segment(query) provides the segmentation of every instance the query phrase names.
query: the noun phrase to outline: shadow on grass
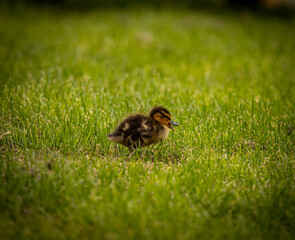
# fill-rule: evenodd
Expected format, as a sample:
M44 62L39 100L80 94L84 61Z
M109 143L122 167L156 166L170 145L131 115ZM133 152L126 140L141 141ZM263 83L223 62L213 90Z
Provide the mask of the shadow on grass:
M150 162L156 163L156 162L176 164L186 160L186 154L185 149L178 149L176 150L164 144L159 144L161 145L150 146L142 148L138 148L134 150L136 151L131 152L125 147L120 146L114 147L113 146L110 152L109 151L108 157L110 157L115 160L117 160L121 159L127 162L137 161Z

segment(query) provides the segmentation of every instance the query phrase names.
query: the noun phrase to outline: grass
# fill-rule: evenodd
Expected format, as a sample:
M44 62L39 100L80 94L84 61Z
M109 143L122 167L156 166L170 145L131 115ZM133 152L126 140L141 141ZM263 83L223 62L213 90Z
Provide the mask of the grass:
M264 17L243 12L210 13L205 11L136 9L118 10L96 10L80 13L73 11L64 12L54 9L15 8L0 10L0 83L0 144L1 148L0 175L0 239L292 239L295 233L295 195L294 108L295 44L294 19L285 20L270 16ZM139 150L130 158L122 146L116 155L114 147L105 137L125 115L135 112L147 113L155 105L166 106L180 125L163 143Z

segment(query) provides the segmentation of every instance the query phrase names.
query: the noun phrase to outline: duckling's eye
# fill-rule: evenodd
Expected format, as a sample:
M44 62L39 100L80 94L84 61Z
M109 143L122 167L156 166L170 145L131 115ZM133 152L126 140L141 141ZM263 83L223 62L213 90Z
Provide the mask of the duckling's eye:
M163 119L165 117L162 116L159 118Z

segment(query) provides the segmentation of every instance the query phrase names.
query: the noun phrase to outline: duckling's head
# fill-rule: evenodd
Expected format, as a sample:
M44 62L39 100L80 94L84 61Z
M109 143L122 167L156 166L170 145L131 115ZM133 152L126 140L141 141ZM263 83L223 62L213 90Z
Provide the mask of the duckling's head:
M175 130L172 126L172 125L176 126L180 126L179 125L171 120L171 115L169 111L163 107L159 106L153 108L150 113L150 117L152 118L163 125L168 126L170 129Z

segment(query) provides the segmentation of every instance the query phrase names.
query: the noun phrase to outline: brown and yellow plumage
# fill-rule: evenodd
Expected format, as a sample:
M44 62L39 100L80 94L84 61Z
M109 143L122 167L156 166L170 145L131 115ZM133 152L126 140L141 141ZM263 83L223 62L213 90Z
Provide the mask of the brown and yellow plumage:
M166 109L162 107L154 107L150 112L149 116L145 115L139 114L132 115L123 120L117 127L114 132L107 135L108 139L113 142L121 144L131 149L135 148L139 146L147 146L158 142L165 139L169 133L169 129L175 130L171 125L178 126L178 124L172 121L170 112Z

